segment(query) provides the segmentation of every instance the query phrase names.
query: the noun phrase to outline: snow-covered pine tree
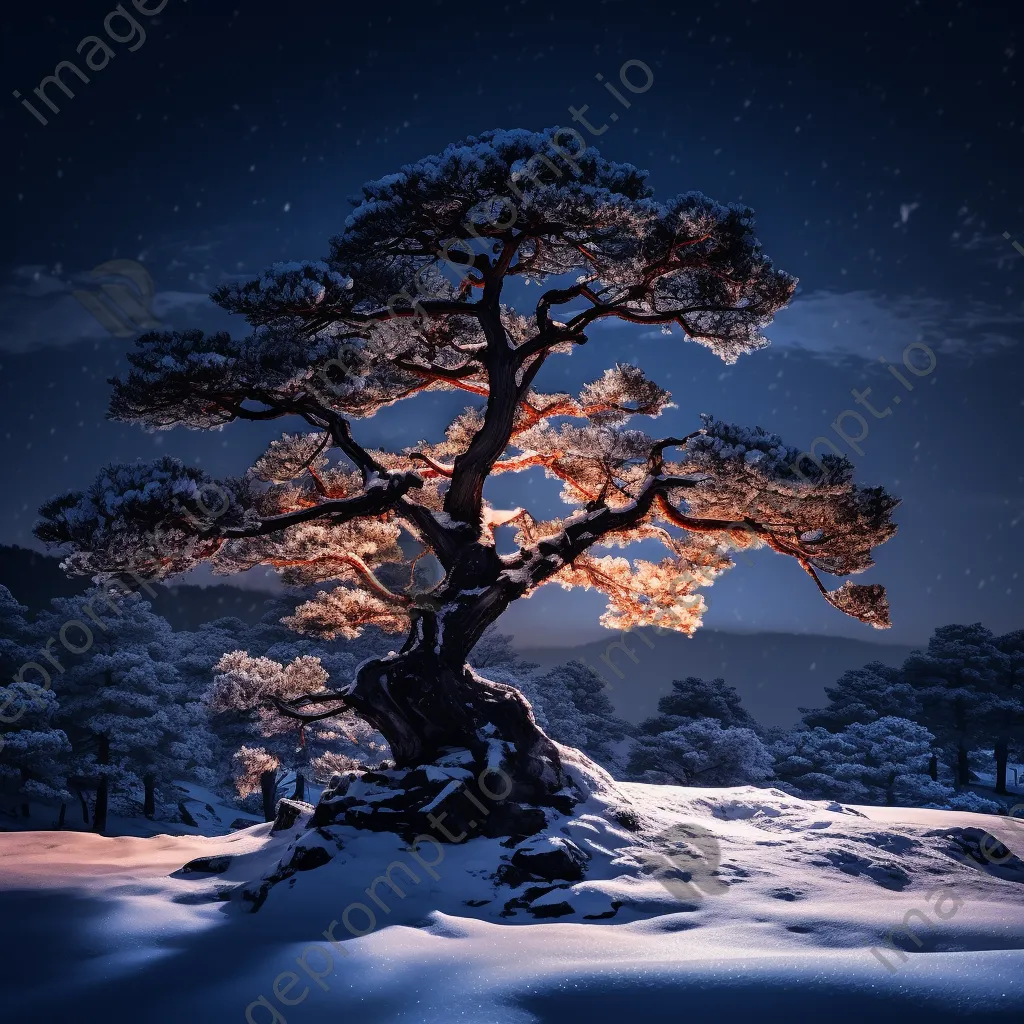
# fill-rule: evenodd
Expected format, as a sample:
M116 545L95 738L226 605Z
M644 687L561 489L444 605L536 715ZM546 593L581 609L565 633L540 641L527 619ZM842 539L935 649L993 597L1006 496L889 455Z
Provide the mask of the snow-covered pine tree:
M964 800L953 788L931 778L929 766L937 739L923 726L904 718L885 716L868 723L854 723L835 733L820 727L795 730L772 745L777 777L785 787L809 799L826 799L875 805L952 807L967 810L996 811L996 805L967 793Z
M677 781L684 777L692 779L692 785L733 785L758 784L771 775L772 759L759 734L758 724L742 705L739 693L722 678L708 680L693 676L671 682L671 691L658 700L658 714L640 723L638 737L629 753L627 768L630 777L640 781L657 781L661 776Z
M122 594L116 602L96 589L77 597L56 599L36 623L41 635L57 637L68 622L76 629L65 633L83 651L69 655L59 648L61 670L55 670L53 686L58 702L56 721L71 741L70 769L80 781L80 787L96 790L93 830L104 832L109 808L124 814L136 813L138 793L143 795L142 811L149 817L157 813L157 798L164 787L175 779L192 777L209 782L205 771L212 757L205 708L194 697L175 666L182 646L166 620L153 612L149 604L136 594Z
M885 665L875 661L861 667L848 670L831 686L824 687L830 702L823 708L817 709L800 708L804 723L810 728L821 727L835 733L854 723L870 723L882 717L900 717L915 720L920 713L912 687L905 681L902 669Z
M1024 630L1017 630L995 638L994 643L1005 659L1001 662L993 690L988 699L986 716L993 739L993 746L996 765L996 793L1007 794L1007 764L1011 756L1024 757Z
M773 772L773 760L770 752L751 728L725 727L715 718L678 718L679 724L667 730L651 735L640 734L630 751L628 763L629 778L642 782L665 783L689 786L724 786L757 785L770 778Z
M644 721L640 727L642 732L652 735L670 730L691 720L706 718L714 719L725 728L741 728L757 730L757 722L743 707L739 693L722 678L707 680L693 676L671 682L671 691L658 700L658 715Z
M617 364L575 395L537 390L545 364L587 342L589 327L614 320L696 341L729 363L768 344L761 331L792 296L796 280L771 266L752 230L752 211L691 192L656 201L644 171L603 158L571 129L486 131L367 185L324 261L277 264L249 283L222 287L212 297L253 326L247 337L189 331L141 336L128 374L114 382L111 417L155 429L218 429L234 421L299 418L310 432L283 435L243 478L224 480L216 514L175 512L215 485L202 471L166 457L147 466L109 466L86 492L64 494L43 505L36 536L67 551L70 571L106 574L131 569L168 578L209 560L220 573L273 565L287 584L325 588L288 619L297 630L353 637L369 624L407 636L399 654L363 664L350 683L289 701L290 713L313 721L351 709L384 735L400 769L431 762L453 747L469 748L480 772L497 740L513 785L510 804L563 803L572 789L558 754L515 691L470 671L466 659L487 627L513 602L545 584L599 589L609 601L601 623L614 630L652 624L689 633L698 627L705 605L697 592L732 565L729 550L765 545L796 560L835 608L880 628L889 624L882 586L823 587L818 572L847 577L872 566L872 548L892 537L895 500L879 488L857 487L849 461L829 455L813 461L772 434L703 417L686 436L657 438L627 424L634 416L658 417L671 397L637 366ZM413 443L395 452L373 451L358 441L352 423L427 391L461 391L477 403L455 419L440 443ZM536 470L562 481L568 516L541 521L522 509L494 509L484 497L485 482L495 474ZM661 542L666 554L657 562L594 553L644 540ZM535 305L520 311L507 303L510 280L544 285ZM494 541L500 525L517 526L514 551L502 554ZM408 585L385 586L388 563L405 563ZM425 591L414 562L434 558L434 583Z
M594 671L578 660L572 660L566 664L555 667L538 677L534 684L535 699L543 705L549 735L567 745L578 747L616 776L622 772L621 751L615 748L635 730L630 724L618 716L606 693L606 684Z
M67 799L65 758L70 750L66 735L53 724L57 706L56 694L40 685L45 680L34 668L21 673L22 666L37 661L36 633L25 618L28 609L18 603L7 588L0 584L0 678L5 682L0 687L0 791L5 801L19 807L22 816L30 817L30 800L62 803Z
M958 787L966 787L970 781L970 754L980 743L991 742L993 729L993 697L1000 689L1000 678L1007 672L1008 656L998 649L994 635L979 623L971 625L946 625L935 630L924 652L916 651L905 661L902 673L921 709L919 721L934 734L953 767Z

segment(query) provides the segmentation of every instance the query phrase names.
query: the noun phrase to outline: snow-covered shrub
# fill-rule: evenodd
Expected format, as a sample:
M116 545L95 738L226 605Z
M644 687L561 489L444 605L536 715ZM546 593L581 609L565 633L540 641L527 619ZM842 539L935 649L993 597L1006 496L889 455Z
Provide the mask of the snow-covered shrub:
M722 726L715 718L689 719L669 730L652 735L639 737L630 752L628 765L629 777L638 781L693 786L734 786L758 784L771 777L773 769L771 754L751 729Z

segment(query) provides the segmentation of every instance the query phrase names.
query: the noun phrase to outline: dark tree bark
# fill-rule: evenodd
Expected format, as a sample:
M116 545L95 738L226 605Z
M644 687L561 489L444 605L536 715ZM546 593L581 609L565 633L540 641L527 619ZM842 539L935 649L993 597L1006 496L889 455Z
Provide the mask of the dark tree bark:
M961 788L965 787L969 784L970 780L969 751L965 742L961 741L958 745L957 754L957 787Z
M102 773L99 778L93 817L93 831L97 833L103 833L107 827L109 788L109 781L106 773ZM105 734L101 734L98 739L97 764L101 766L109 765L110 757L110 744L109 737Z
M1007 768L1009 753L1009 746L1007 740L1001 738L995 745L994 750L996 765L996 779L995 792L999 794L1007 794Z
M305 800L305 780L304 775L300 772L296 772L295 785L293 795L293 799L303 801Z
M62 830L65 824L66 812L67 806L65 802L61 802L58 819L56 826L56 830Z
M154 818L155 814L155 777L151 774L147 774L144 778L144 816L150 819Z
M82 819L84 824L89 824L89 811L88 804L84 792L81 790L77 790L77 794L79 799L82 812Z
M933 753L930 758L928 768L929 777L934 781L938 781L938 758L937 754Z
M265 821L274 821L276 817L277 791L277 775L276 770L269 770L261 773L260 780Z

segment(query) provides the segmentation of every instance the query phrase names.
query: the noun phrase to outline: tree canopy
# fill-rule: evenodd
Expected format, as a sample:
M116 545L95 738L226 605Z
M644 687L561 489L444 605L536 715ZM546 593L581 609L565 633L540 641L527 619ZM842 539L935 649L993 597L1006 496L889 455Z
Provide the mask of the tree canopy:
M71 571L108 574L129 568L166 577L209 559L219 573L273 565L290 584L337 583L298 609L295 628L354 637L367 622L394 632L406 630L420 599L413 586L397 591L380 581L383 565L411 562L403 532L438 559L445 578L434 590L460 618L461 658L506 604L546 583L599 589L609 598L603 624L618 629L653 623L692 632L704 605L693 593L729 567L728 546L769 546L796 559L810 573L855 574L871 566L871 548L891 537L894 500L879 488L857 487L847 461L828 457L808 481L788 471L800 453L763 429L746 429L706 416L688 437L655 438L626 424L635 416L658 417L671 397L636 366L616 365L575 395L535 391L534 382L547 359L586 343L588 327L609 318L652 326L707 346L728 363L767 344L761 332L792 294L796 280L773 267L752 232L752 211L690 192L657 202L644 172L587 150L567 156L556 132L488 131L366 185L326 261L277 264L253 281L221 287L213 298L253 326L245 337L191 331L148 334L138 339L128 375L114 380L110 416L152 429L221 427L233 421L296 418L312 429L282 435L243 477L218 482L168 457L147 465L109 466L86 492L65 494L44 505L37 536L69 548ZM350 424L424 391L457 389L478 400L451 424L443 440L387 453L359 445ZM528 511L492 509L482 494L487 476L534 467L562 481L569 516L539 522ZM825 596L838 608L878 627L889 624L883 589L846 584ZM591 546L614 547L645 539L660 540L667 552L661 562L589 554ZM546 286L532 310L520 311L502 301L503 286L514 277ZM518 552L493 557L493 529L503 522L517 525ZM214 516L202 501L216 487L229 505Z

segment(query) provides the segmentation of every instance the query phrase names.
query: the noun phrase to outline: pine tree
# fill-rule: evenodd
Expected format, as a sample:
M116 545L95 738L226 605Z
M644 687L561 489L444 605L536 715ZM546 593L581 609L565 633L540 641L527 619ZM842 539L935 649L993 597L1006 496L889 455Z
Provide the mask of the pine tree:
M1007 764L1010 756L1024 756L1024 630L1017 630L995 638L994 644L1003 656L988 703L987 714L991 734L994 738L994 755L996 763L996 793L1007 794Z
M999 678L1006 672L1007 656L998 649L992 632L979 623L972 625L948 625L935 629L925 652L914 652L903 665L902 673L920 707L920 720L936 737L952 763L958 787L966 787L970 781L970 753L973 748L991 739L993 696L999 689Z
M895 500L882 489L857 487L849 461L829 455L814 460L761 428L747 429L705 415L686 436L656 438L628 425L634 416L658 417L671 397L636 365L616 364L574 395L535 390L542 368L588 340L587 329L612 319L703 344L728 364L767 345L761 331L792 296L796 280L773 267L754 235L752 211L689 192L657 202L644 171L603 158L572 129L485 132L367 185L325 261L277 264L252 282L222 287L212 298L253 327L248 337L187 331L143 335L130 359L132 370L114 383L111 416L151 428L218 429L237 420L304 419L309 433L283 435L244 477L217 482L168 456L151 464L109 466L84 493L66 493L43 505L37 537L65 548L70 571L105 575L128 569L169 578L206 561L225 573L272 565L290 586L321 588L287 619L297 631L353 638L369 625L407 636L397 657L372 659L313 712L307 695L291 700L289 713L307 718L352 710L385 736L399 768L430 762L451 747L467 748L485 765L491 736L503 743L505 768L534 803L550 803L571 784L555 749L514 690L483 678L466 665L473 646L510 604L545 584L598 589L609 600L601 623L614 630L654 624L691 634L705 609L699 592L731 566L730 549L764 546L795 559L833 607L882 629L889 624L884 588L876 584L825 589L818 572L847 577L872 567L872 549L892 537ZM442 440L384 452L360 445L351 425L413 395L457 389L477 402L454 420ZM561 481L569 515L541 522L523 509L495 509L484 498L485 482L495 474L536 470ZM591 550L645 541L664 546L659 562L596 554ZM536 304L520 312L506 303L516 279L544 286ZM517 527L515 551L499 555L494 533L503 524ZM196 511L198 500L219 488L218 514Z
M30 800L53 802L67 800L65 759L70 749L66 736L54 723L57 707L57 698L53 691L39 684L45 681L36 669L22 670L23 666L38 663L40 656L35 645L35 634L25 617L28 609L18 603L7 588L0 584L0 679L11 681L0 687L0 792L19 803L21 816L30 817Z
M652 735L670 730L692 720L709 718L717 721L725 728L741 728L757 730L758 726L754 719L742 706L740 694L722 678L707 680L691 676L671 683L672 691L659 699L658 706L659 715L646 720L640 726L642 732Z
M903 718L885 716L868 723L853 723L838 732L831 732L821 727L795 730L772 746L777 778L794 791L809 799L826 799L865 804L955 807L958 799L952 788L932 779L929 766L936 738L923 726ZM963 809L993 810L995 805L981 801L978 805L968 804Z
M42 634L57 637L68 622L76 624L77 633L66 632L82 650L79 655L61 652L62 668L53 680L58 700L57 721L72 743L71 769L83 787L96 789L93 830L104 832L109 808L126 815L137 812L136 793L143 792L143 813L154 816L158 794L175 779L193 777L204 780L211 753L205 710L189 691L175 665L181 644L165 619L153 613L148 603L136 594L124 594L115 602L94 589L78 597L57 599L37 623Z
M306 723L280 713L279 705L300 695L316 695L325 691L329 677L317 656L295 655L286 665L267 657L254 658L242 650L225 653L214 667L215 673L207 699L213 728L230 754L234 783L241 798L260 790L267 820L275 817L278 788L288 774L294 773L296 782L295 797L303 800L306 780L311 777L321 781L383 749L368 726L355 721Z
M773 770L773 758L755 732L748 728L725 727L715 718L679 719L683 724L653 735L640 735L630 751L628 769L631 778L643 782L678 784L686 786L729 786L756 785L771 777Z
M542 706L548 734L561 743L579 748L615 775L619 774L622 767L620 753L614 748L635 731L631 725L619 717L605 691L606 685L595 672L578 660L572 660L537 677L532 688L536 702Z
M896 668L874 661L862 667L849 670L842 675L833 686L826 686L825 691L830 703L822 709L800 708L804 723L810 728L821 727L833 732L838 732L850 725L857 723L867 724L883 717L901 717L915 720L921 711L916 702L913 688L905 681L902 668Z

